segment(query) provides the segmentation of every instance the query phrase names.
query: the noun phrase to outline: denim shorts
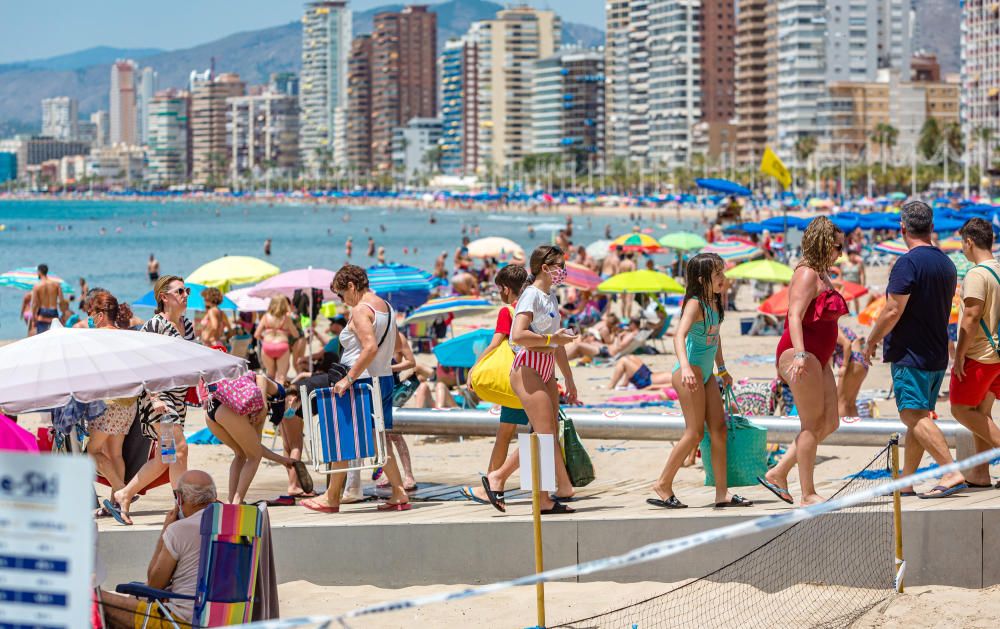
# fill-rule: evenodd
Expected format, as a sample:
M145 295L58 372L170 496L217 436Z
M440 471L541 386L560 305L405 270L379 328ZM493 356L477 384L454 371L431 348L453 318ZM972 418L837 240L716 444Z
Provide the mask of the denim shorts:
M945 370L936 371L919 369L914 367L903 366L893 363L891 367L894 393L898 410L923 410L934 411L937 398L945 376Z

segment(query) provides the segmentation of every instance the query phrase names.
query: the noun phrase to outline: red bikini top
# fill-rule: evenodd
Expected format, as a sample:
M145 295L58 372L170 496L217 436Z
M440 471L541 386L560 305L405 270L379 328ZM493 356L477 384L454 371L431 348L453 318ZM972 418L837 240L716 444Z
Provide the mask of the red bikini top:
M849 313L848 307L842 295L835 290L827 289L818 295L813 301L805 319L807 322L812 323L823 321L836 321L841 317Z

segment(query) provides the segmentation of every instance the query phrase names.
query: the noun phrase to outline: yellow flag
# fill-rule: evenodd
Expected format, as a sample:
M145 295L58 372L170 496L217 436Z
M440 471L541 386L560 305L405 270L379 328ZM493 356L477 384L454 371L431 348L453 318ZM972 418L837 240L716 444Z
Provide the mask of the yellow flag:
M778 156L767 146L761 160L760 171L776 178L782 185L786 191L790 188L792 180L790 173Z

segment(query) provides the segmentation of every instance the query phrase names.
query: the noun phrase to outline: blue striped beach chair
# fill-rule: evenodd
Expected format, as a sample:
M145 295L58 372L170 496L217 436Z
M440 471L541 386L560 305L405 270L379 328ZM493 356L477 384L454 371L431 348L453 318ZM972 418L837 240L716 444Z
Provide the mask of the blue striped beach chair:
M382 399L378 378L371 381L355 382L343 396L336 396L331 388L320 388L308 393L305 386L301 387L302 410L309 444L310 457L314 471L324 474L354 470L373 469L383 466L388 460L382 404L372 404L373 398ZM334 471L328 469L327 464L344 461L357 461L354 465Z

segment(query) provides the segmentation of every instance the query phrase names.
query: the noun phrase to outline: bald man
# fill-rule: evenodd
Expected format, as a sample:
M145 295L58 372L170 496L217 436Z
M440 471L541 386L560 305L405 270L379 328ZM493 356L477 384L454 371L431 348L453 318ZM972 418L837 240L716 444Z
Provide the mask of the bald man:
M190 596L196 595L198 569L200 561L201 537L200 533L201 511L217 500L216 486L210 475L201 470L188 470L179 478L175 496L175 506L167 515L147 571L147 586ZM141 626L147 611L147 601L109 591L102 591L101 595L109 627L126 629ZM190 624L193 613L193 600L176 600L164 603L175 620ZM160 609L154 605L150 613L149 629L172 626L169 622L161 621Z

